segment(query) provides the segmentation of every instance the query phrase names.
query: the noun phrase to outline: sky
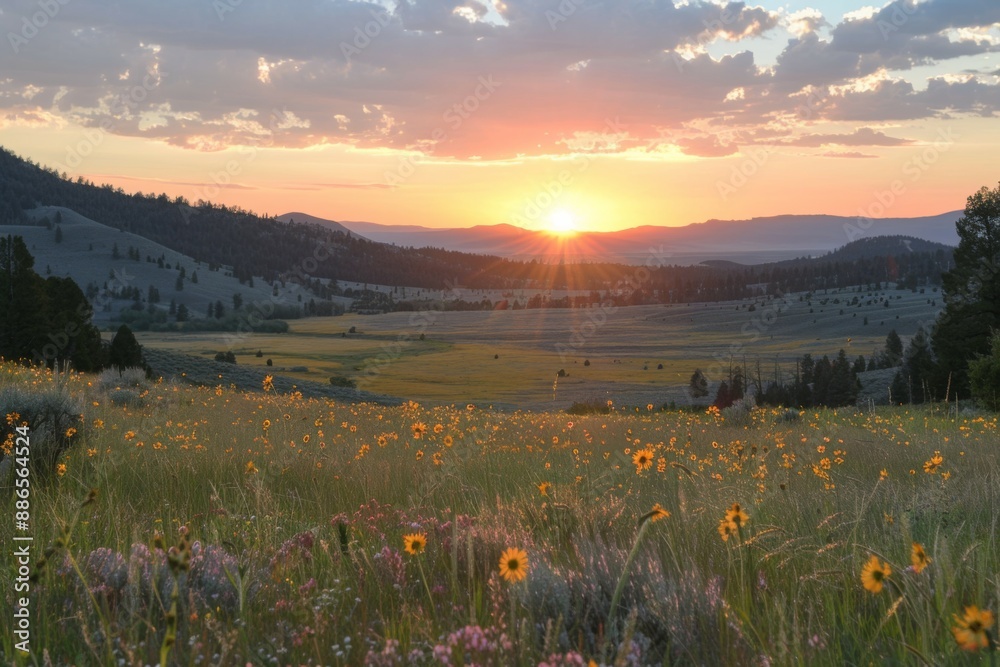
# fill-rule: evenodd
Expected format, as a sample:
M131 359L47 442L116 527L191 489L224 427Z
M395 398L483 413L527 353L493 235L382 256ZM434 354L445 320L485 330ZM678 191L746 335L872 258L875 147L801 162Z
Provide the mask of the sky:
M234 205L272 216L296 210L332 220L449 227L510 223L533 229L608 231L644 225L682 225L712 219L740 219L789 213L909 217L962 209L969 194L1000 181L996 167L1000 136L1000 3L996 0L898 0L882 5L826 0L751 3L698 0L132 0L2 0L0 12L0 146L66 174L125 189Z

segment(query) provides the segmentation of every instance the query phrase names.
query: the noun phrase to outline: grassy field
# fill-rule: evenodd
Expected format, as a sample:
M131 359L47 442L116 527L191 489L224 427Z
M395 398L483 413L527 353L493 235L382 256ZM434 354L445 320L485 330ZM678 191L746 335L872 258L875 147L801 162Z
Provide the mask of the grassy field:
M996 612L1000 603L1000 443L996 416L949 415L940 410L675 412L618 407L610 415L571 417L555 412L490 411L470 404L451 407L345 405L262 391L182 387L167 382L118 388L111 378L60 378L8 365L0 367L0 393L8 413L44 400L83 420L33 426L31 457L39 461L60 440L71 447L31 477L31 656L14 650L15 556L9 547L0 558L0 590L8 616L0 628L0 662L12 664L143 665L293 665L537 665L632 664L751 665L996 664L996 651L964 650L996 641L996 624L967 607ZM0 523L0 540L11 546L16 527L10 519ZM16 500L7 489L4 501L12 518ZM914 560L914 543L929 557Z
M843 347L852 358L881 349L891 328L907 340L921 323L931 323L940 308L940 295L930 290L923 294L902 290L860 293L847 289L808 297L796 294L784 299L664 306L623 307L612 309L556 309L482 312L425 312L294 320L289 334L253 334L235 339L229 334L136 334L142 345L212 358L217 352L232 348L240 364L263 367L270 358L276 374L325 383L331 375L350 377L368 391L436 404L471 402L537 409L563 409L576 401L612 399L633 405L688 404L686 386L696 367L707 373L713 386L726 377L730 359L753 366L759 359L765 379L772 376L776 361L788 372L802 353L834 356ZM568 374L553 387L560 368ZM847 305L857 295L859 305Z

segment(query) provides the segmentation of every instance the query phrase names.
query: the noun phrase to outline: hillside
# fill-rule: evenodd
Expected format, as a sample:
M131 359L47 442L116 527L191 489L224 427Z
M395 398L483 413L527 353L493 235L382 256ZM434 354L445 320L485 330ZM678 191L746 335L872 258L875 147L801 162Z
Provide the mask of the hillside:
M133 234L173 251L203 264L209 272L231 273L239 285L248 285L256 276L280 291L298 282L329 312L338 296L368 296L367 312L418 307L399 302L390 295L346 295L333 280L369 285L396 286L450 292L456 287L493 290L503 295L522 289L575 291L575 299L553 299L543 293L520 305L530 307L588 306L599 300L623 304L711 301L744 298L764 288L772 293L824 289L907 279L912 284L937 284L949 261L935 252L911 252L847 262L825 257L792 267L771 263L752 266L691 266L683 253L683 234L692 234L691 228L639 228L615 234L581 235L580 243L593 242L589 252L603 255L589 263L520 261L437 248L399 247L369 240L319 224L286 223L241 209L198 201L194 207L182 199L171 200L165 195L129 194L110 186L97 186L80 179L72 181L0 149L0 222L10 225L31 224L39 207L58 207L125 234ZM761 238L770 238L775 223L764 219L740 225L741 235L730 235L713 221L706 229L716 229L720 249L760 227ZM651 270L639 282L636 267L602 257L624 247ZM845 241L841 218L814 216L823 220L833 249ZM493 247L509 234L534 234L508 226L473 229L490 237ZM237 289L228 283L210 295L226 303ZM925 220L940 228L948 227L947 215ZM892 229L892 221L878 221L871 233ZM649 241L654 234L674 233L674 240ZM494 303L482 302L471 307L493 308ZM782 219L779 226L788 227L795 219ZM157 259L155 246L145 255ZM565 246L566 258L572 257L572 247ZM40 234L33 240L41 253ZM749 248L761 253L759 241ZM158 287L163 298L170 291ZM111 274L106 264L100 273Z
M0 235L17 235L23 237L36 262L36 269L43 276L71 277L87 294L94 306L96 324L117 320L121 310L129 307L136 300L129 294L138 289L144 309L149 306L149 295L159 291L159 298L152 307L167 312L171 302L188 307L192 318L206 316L209 305L221 301L227 311L232 308L234 294L246 305L258 304L261 309L279 305L298 305L300 298L308 299L311 295L299 285L292 283L274 288L261 279L240 282L228 267L213 267L139 235L105 226L64 207L40 207L27 213L25 222L53 221L60 217L61 242L56 241L56 226L24 225L0 225ZM181 281L182 289L178 290L178 278L182 269L186 277ZM113 255L117 246L118 258Z

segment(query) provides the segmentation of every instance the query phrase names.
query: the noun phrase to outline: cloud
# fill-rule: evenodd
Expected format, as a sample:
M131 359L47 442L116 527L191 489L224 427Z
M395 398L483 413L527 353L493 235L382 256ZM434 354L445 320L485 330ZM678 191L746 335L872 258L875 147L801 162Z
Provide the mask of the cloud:
M862 127L849 134L810 134L782 142L788 145L807 147L818 147L831 145L852 146L902 146L911 145L914 141L906 139L893 137L867 127Z
M578 151L633 150L668 145L667 134L687 137L676 145L691 155L726 155L736 151L735 143L702 136L707 126L750 135L764 128L783 128L774 141L795 141L798 124L832 120L862 125L879 120L931 118L946 113L993 114L997 108L997 83L934 78L922 91L893 73L997 50L988 30L1000 20L1000 3L984 0L896 0L881 8L854 13L834 27L815 9L786 12L739 2L622 0L590 3L567 0L402 0L391 9L369 0L305 0L295 3L185 0L109 3L98 0L69 2L16 53L6 48L0 57L0 117L28 122L108 124L114 134L142 137L193 150L211 151L237 145L301 148L343 143L361 149L413 150L441 158L503 159ZM0 34L20 33L23 18L38 11L35 0L10 0L0 16ZM766 39L786 41L773 66L762 65L754 51ZM607 136L587 150L580 137ZM711 45L728 41L722 57Z
M857 159L861 158L865 159L870 158L877 158L878 156L869 154L865 154L854 151L847 152L843 151L828 151L821 154L820 157L831 158L844 158Z

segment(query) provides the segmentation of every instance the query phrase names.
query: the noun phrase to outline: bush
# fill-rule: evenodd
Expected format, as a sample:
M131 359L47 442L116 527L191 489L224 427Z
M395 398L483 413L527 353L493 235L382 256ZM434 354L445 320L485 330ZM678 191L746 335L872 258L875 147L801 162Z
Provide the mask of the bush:
M83 427L83 404L69 394L65 387L55 385L51 387L28 389L17 386L0 387L0 418L15 414L19 417L10 425L6 419L0 422L0 431L5 442L15 442L16 436L15 427L25 423L30 427L30 463L33 473L43 480L54 473L60 458L82 436L76 432ZM7 456L0 468L5 476L11 460Z
M99 377L98 383L101 388L107 391L118 388L148 388L148 382L147 375L145 369L140 367L129 367L122 370L109 369L102 372Z
M225 352L217 352L214 358L216 362L221 362L235 364L237 363L235 355L232 351L227 351Z
M332 386L339 387L356 388L356 382L349 378L341 376L333 376L328 380Z
M611 413L612 409L606 402L593 399L581 402L575 402L565 411L569 414L577 415L598 414L607 414Z
M980 404L995 412L1000 410L1000 332L995 332L992 337L990 354L971 361L969 365L969 372L970 384L973 396Z

